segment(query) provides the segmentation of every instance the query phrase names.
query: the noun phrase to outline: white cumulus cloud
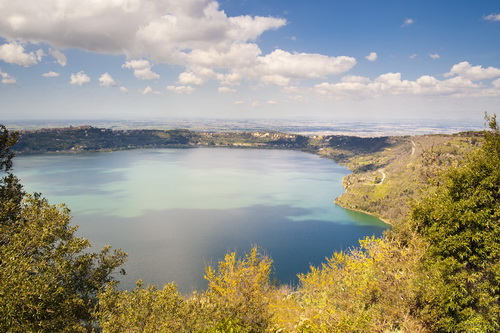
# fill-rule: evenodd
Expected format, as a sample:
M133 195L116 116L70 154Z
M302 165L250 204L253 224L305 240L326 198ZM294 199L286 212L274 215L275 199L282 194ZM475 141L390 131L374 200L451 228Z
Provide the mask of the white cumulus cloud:
M126 63L121 66L124 68L132 69L135 77L141 80L150 80L159 79L160 77L161 76L156 73L155 73L151 70L152 64L147 60L142 59L138 60L133 60L125 62Z
M168 87L167 85L167 90L171 91L177 94L190 94L194 92L194 88L193 88L190 86L177 86L169 85Z
M184 85L200 85L204 83L205 81L203 78L197 75L193 72L184 72L179 75L178 80L179 84Z
M70 0L45 0L43 1L0 1L0 11L2 18L0 25L0 36L12 40L24 40L47 43L57 49L76 48L94 52L113 54L125 54L131 58L150 57L156 62L175 62L177 56L186 50L203 49L212 47L223 48L235 42L246 42L255 40L266 31L280 28L286 24L286 20L281 18L253 16L238 16L228 17L224 11L219 9L218 2L211 0L108 0L92 1Z
M9 74L5 72L3 72L0 68L0 76L2 79L2 84L14 85L17 84L17 80Z
M290 53L279 49L265 55L256 43L264 32L284 27L288 22L283 18L242 15L229 17L214 0L108 0L92 1L70 0L45 0L41 1L0 1L0 12L2 16L0 23L0 36L8 40L20 40L47 44L53 49L49 52L61 66L67 65L67 58L60 50L73 48L105 54L121 54L128 57L122 68L132 69L135 77L141 80L159 79L160 75L152 71L152 63L176 65L184 68L176 83L180 87L190 87L199 85L211 80L218 80L222 86L239 85L244 81L254 81L281 86L289 85L292 80L319 79L349 71L356 63L356 59L346 56L331 56L307 53ZM37 53L25 54L34 58L26 63L36 63Z
M290 53L279 49L269 54L259 58L259 66L257 70L261 73L268 75L278 75L287 78L312 79L317 78L324 78L329 75L336 74L340 74L349 71L356 63L355 58L345 56L331 57L319 54L297 53Z
M51 71L50 71L46 73L43 73L42 76L44 77L59 77L60 75L59 73Z
M57 50L53 50L50 52L51 54L62 67L66 66L67 62L67 57L61 52Z
M83 71L81 71L75 74L71 74L70 79L70 84L73 85L83 86L83 85L88 83L91 81L90 77L86 75Z
M99 84L102 86L108 87L112 87L116 85L116 83L115 81L110 74L106 72L107 73L102 74L99 79Z
M290 84L291 80L302 80L326 78L330 75L340 74L349 71L356 63L356 58L344 56L334 57L319 54L303 53L291 53L278 49L269 54L262 56L243 58L238 58L239 63L235 63L231 69L233 75L248 79L260 81L265 84L281 86L285 86Z
M401 26L404 27L409 26L415 23L417 21L411 18L406 18Z
M0 45L0 59L8 63L14 64L26 67L32 66L38 63L38 62L44 54L42 50L39 50L35 52L26 53L24 46L15 42Z
M487 15L483 17L484 20L491 21L500 21L500 14L493 13L488 15Z
M236 92L236 90L228 87L219 87L218 90L219 93L232 93Z
M479 81L479 80L492 79L500 76L500 68L490 67L484 68L478 65L473 67L469 62L465 61L459 63L455 65L451 68L450 72L446 73L445 76L450 77L448 76L458 75L464 78Z
M352 75L348 75L341 78L341 82L346 83L366 83L370 81L370 79L366 77Z
M368 55L364 57L367 59L367 60L372 62L377 60L378 56L376 52L372 52Z
M473 71L462 70L471 68L463 65L456 67L451 71L455 74L466 74L456 76L442 80L432 76L424 75L418 78L414 81L402 79L402 73L385 73L372 80L368 78L355 76L344 76L339 83L324 82L313 87L313 91L319 95L328 98L336 99L349 98L373 98L391 96L451 96L455 97L476 96L487 96L498 95L498 93L482 84L476 83L473 81L479 78L490 78L493 73L493 69L484 69ZM500 87L500 82L495 81L491 84L496 88ZM456 69L463 69L459 71Z
M436 60L441 58L441 57L440 55L435 53L436 54L429 54L429 57L432 59Z
M153 94L158 95L162 95L162 92L155 90L149 86L140 91L140 93L144 95Z

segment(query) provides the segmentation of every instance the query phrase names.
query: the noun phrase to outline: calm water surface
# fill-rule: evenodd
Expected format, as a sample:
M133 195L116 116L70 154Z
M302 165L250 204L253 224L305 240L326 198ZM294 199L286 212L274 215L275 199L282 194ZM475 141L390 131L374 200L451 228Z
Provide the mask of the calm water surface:
M131 289L137 279L160 285L173 281L185 292L206 287L203 277L205 265L217 263L228 251L248 252L253 244L262 247L274 260L274 276L283 283L297 283L296 274L307 272L310 265L317 265L336 251L358 245L358 239L371 235L380 235L387 226L372 216L343 209L332 202L343 192L341 180L349 171L329 160L310 154L294 151L241 149L207 149L157 149L91 153L20 156L15 159L14 171L29 192L40 192L52 203L66 203L74 217L72 221L80 226L77 234L90 240L96 249L108 244L121 248L129 254L125 277L120 277L122 288Z

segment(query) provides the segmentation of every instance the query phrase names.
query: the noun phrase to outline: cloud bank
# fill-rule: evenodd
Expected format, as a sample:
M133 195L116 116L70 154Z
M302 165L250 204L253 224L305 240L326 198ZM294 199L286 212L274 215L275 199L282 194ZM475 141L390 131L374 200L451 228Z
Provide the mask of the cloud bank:
M447 79L441 80L433 76L425 75L418 78L414 81L402 79L402 73L389 73L383 74L374 79L358 76L346 76L341 79L341 82L333 83L324 82L316 85L312 88L313 92L321 96L334 99L341 99L347 97L360 99L361 98L370 98L386 96L403 95L432 96L475 97L487 97L500 95L500 79L493 81L491 86L487 86L483 83L479 81L486 79L492 79L500 77L500 69L491 67L485 68L478 66L472 66L467 62L463 62L453 66L449 73L445 74L445 77L452 77Z
M2 16L0 23L0 36L12 42L0 46L0 59L10 63L26 66L35 66L41 57L34 52L27 53L22 45L44 43L52 47L50 54L61 66L65 66L68 60L60 50L75 48L96 53L124 55L128 58L122 68L132 69L136 78L143 80L161 79L151 68L156 64L182 65L186 71L177 77L179 86L194 86L202 84L209 80L218 80L222 86L239 85L242 80L255 80L265 84L284 86L293 80L320 78L350 70L357 63L354 58L345 56L333 57L317 54L291 53L278 49L265 56L255 42L264 32L281 28L287 24L284 18L241 15L231 17L221 10L217 2L210 0L103 0L96 2L73 0L28 0L24 1L0 1L0 12Z
M275 86L291 94L295 100L304 100L300 92L308 91L329 98L362 98L392 95L449 96L500 96L500 68L475 66L466 61L456 64L442 77L424 75L414 80L405 80L401 73L377 73L375 78L345 75L358 64L356 58L344 55L328 55L313 53L290 52L277 48L265 54L258 45L259 39L264 33L284 27L288 23L284 18L242 15L230 17L212 0L108 0L92 1L70 0L24 0L20 1L0 1L0 37L6 40L0 46L0 60L13 65L29 67L51 62L65 67L68 62L65 49L74 48L99 54L126 55L122 68L131 71L136 79L148 81L162 79L165 74L158 69L160 64L168 64L177 71L166 87L167 91L178 94L192 94L200 86L210 81L218 81L217 91L221 93L234 93L239 86L249 82L252 88ZM82 86L91 82L91 78L83 71L71 75L69 83L76 86ZM106 72L96 79L102 87L112 87L118 85L110 74ZM0 72L3 84L17 84L16 79L5 72ZM141 94L161 94L149 86L140 90ZM415 24L416 19L406 17L401 26L405 27ZM371 52L364 58L371 62L378 60L377 52ZM499 21L499 14L490 14L483 18L489 21ZM57 72L51 71L41 75L45 77L57 77ZM428 54L431 59L440 59L440 54ZM119 91L128 92L127 88L120 86Z
M46 43L58 49L75 48L99 53L118 54L125 54L131 58L148 57L157 62L175 63L179 61L187 50L215 48L219 50L227 49L232 43L243 43L257 39L265 31L282 27L287 23L284 19L268 17L255 17L245 16L229 17L219 9L217 2L209 0L111 0L92 1L68 0L63 1L53 0L28 0L22 1L0 1L0 10L2 17L0 24L0 35L9 40L20 40L33 43Z

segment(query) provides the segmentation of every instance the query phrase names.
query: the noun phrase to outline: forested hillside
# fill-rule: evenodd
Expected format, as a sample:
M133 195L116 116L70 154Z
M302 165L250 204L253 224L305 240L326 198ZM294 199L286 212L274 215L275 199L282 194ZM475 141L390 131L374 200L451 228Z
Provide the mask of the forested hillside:
M335 254L322 265L301 276L299 286L276 285L271 279L272 261L258 247L242 257L230 252L216 267L207 267L205 277L208 281L208 288L189 295L180 295L173 283L158 287L138 285L134 291L117 291L112 274L125 260L122 252L105 249L100 253L87 253L88 241L75 237L66 208L49 205L40 195L28 195L11 172L13 157L11 149L18 137L2 127L0 135L0 167L4 176L0 183L0 330L10 332L100 331L105 332L499 332L500 325L500 134L496 117L488 118L489 130L479 136L471 133L452 137L375 138L363 148L358 139L307 138L307 149L316 151L347 164L355 173L346 180L348 195L343 203L380 214L412 199L414 203L389 215L397 224L380 239L368 238L360 241L360 248ZM271 141L302 146L304 139L263 135ZM397 190L418 192L400 194Z
M308 148L308 138L304 136L274 132L241 132L203 133L186 130L113 130L88 126L79 127L55 128L20 132L18 142L12 149L19 153L33 153L99 151L144 148L185 148L197 146L255 147L264 148Z
M344 178L343 183L346 190L344 194L336 199L336 203L346 208L367 212L375 215L393 225L403 222L409 212L411 204L420 198L434 183L436 177L441 170L448 167L459 165L466 154L481 145L483 133L471 132L452 135L426 135L394 138L390 138L390 144L375 152L354 154L342 161L354 172ZM332 154L332 150L323 150L322 154L328 155Z

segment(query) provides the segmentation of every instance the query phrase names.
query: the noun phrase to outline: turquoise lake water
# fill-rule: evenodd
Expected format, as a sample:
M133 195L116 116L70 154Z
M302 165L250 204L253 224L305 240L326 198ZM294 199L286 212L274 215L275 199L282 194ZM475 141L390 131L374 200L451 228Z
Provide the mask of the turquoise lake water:
M362 213L346 210L334 204L334 199L343 193L342 178L349 173L348 169L318 156L297 151L213 148L190 149L149 149L92 153L19 156L14 159L14 171L29 192L41 192L52 204L64 203L70 208L73 216L72 223L79 225L78 236L88 238L96 249L108 244L121 248L130 255L125 268L127 275L120 278L122 288L131 289L139 278L145 283L162 285L174 280L182 292L207 287L203 277L205 265L217 263L228 251L237 251L242 255L254 245L261 247L274 261L274 277L283 283L297 283L296 274L307 272L310 265L318 265L335 251L347 249L358 244L358 239L373 235L378 236L388 227L376 218Z

